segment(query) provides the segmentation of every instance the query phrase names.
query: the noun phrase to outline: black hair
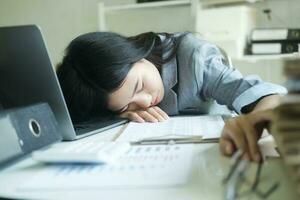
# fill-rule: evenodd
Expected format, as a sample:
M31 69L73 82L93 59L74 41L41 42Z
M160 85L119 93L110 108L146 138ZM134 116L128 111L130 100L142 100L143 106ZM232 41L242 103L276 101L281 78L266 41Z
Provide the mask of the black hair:
M162 43L157 33L149 32L130 37L125 37L116 33L108 32L92 32L80 36L71 41L66 50L65 55L62 61L57 67L57 75L73 122L85 121L95 117L112 114L107 107L107 102L108 94L119 88L122 84L133 64L144 58L151 62L160 70L163 64L168 62L175 56L180 37L176 37L172 34L164 33L159 33L166 38ZM166 51L170 52L167 57L163 57L161 53Z

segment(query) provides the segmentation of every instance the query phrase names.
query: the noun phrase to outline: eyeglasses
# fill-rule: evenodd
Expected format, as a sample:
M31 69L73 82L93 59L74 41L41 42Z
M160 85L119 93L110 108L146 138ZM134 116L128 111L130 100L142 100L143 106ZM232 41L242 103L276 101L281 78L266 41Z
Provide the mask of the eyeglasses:
M263 163L261 162L257 164L257 166L254 181L249 181L246 176L246 172L249 167L250 163L248 160L242 159L244 152L241 150L239 150L232 156L231 161L231 166L229 171L227 175L223 180L223 183L226 187L226 200L235 200L242 197L253 194L253 193L257 195L259 198L264 199L268 198L268 196L272 194L279 186L279 182L276 182L271 185L266 191L263 191L259 189L260 180L260 176L262 169L262 167ZM245 185L243 184L246 184L248 189L243 191L241 190L241 186Z

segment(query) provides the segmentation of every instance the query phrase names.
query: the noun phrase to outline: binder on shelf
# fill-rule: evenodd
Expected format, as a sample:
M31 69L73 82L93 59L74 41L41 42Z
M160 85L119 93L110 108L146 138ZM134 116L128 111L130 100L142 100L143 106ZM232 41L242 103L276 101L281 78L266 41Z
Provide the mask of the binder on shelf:
M292 53L299 52L299 49L300 41L298 42L283 42L265 43L251 43L250 46L250 53L253 54L287 54Z
M259 41L263 42L272 41L300 41L300 29L296 29L280 28L269 28L267 29L255 29L252 31L250 39L254 42L259 42Z

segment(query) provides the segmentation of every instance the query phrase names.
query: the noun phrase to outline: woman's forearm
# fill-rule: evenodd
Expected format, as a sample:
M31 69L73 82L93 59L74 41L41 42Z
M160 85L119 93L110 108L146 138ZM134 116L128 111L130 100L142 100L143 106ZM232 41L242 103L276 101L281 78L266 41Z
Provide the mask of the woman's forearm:
M265 97L258 102L254 108L252 112L264 110L267 110L272 109L278 106L280 102L281 95L275 94L274 95L270 95Z

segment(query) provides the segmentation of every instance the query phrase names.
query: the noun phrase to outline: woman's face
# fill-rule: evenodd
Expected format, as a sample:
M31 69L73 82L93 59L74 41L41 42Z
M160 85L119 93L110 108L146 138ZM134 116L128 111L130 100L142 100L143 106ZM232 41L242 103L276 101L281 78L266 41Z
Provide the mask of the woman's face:
M163 99L164 93L164 89L162 80L158 70L152 63L145 59L142 59L134 64L127 76L123 84L120 88L108 95L108 108L113 111L120 113L126 111L131 111L144 109L158 104Z

